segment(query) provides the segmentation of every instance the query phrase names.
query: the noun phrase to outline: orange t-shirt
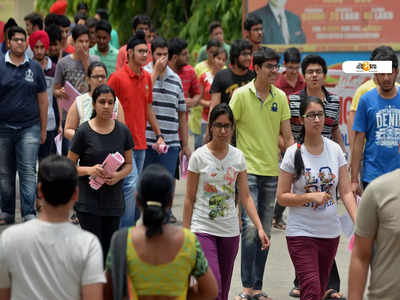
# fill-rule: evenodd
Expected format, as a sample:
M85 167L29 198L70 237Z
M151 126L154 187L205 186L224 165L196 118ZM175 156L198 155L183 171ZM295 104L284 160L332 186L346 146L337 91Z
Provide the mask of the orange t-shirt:
M132 71L126 63L121 69L111 74L107 84L112 87L122 106L124 111L125 121L133 137L135 143L134 148L136 150L142 150L147 149L146 138L146 133L145 135L147 120L147 105L152 103L152 84L151 75L141 68L141 74L139 75Z

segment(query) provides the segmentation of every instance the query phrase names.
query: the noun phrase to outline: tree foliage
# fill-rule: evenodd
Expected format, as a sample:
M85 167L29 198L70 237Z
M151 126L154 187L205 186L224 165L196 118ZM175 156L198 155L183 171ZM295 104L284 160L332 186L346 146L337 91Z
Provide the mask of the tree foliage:
M158 34L167 39L177 36L187 40L192 54L195 54L201 46L207 42L209 36L208 31L208 24L215 20L219 20L223 26L226 40L231 41L241 36L242 8L242 0L131 0L125 1L121 0L85 0L90 9L90 15L94 15L96 8L107 8L110 14L110 22L118 33L122 44L127 41L132 33L131 22L134 15L141 14L146 14L150 16ZM37 0L37 10L44 12L48 11L54 0ZM74 15L77 4L83 0L68 0L68 7L67 14L72 17Z

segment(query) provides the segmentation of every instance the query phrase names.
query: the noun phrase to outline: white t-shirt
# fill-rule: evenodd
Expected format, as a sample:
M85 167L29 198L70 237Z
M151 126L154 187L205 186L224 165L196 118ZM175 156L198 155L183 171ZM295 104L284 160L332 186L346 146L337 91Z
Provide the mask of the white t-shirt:
M81 286L106 282L103 267L102 249L98 240L94 235L69 223L50 223L34 219L34 220L8 228L0 235L0 288L11 288L11 300L41 300L45 299L70 300L81 299Z
M188 170L195 173L199 174L199 181L193 211L191 226L191 232L204 233L222 237L231 237L240 235L237 206L235 204L235 185L238 173L246 170L246 165L243 153L238 149L230 145L227 155L221 161L212 154L207 145L203 145L194 152L189 161Z
M304 174L292 186L293 193L300 194L311 192L326 192L330 193L332 197L330 201L323 206L313 209L315 203L308 203L300 207L289 207L287 227L287 236L302 236L322 238L334 238L340 236L341 232L340 223L337 214L337 202L336 187L338 183L339 168L346 164L346 161L343 152L338 144L324 137L323 138L323 152L319 155L313 155L308 152L303 144L301 147L301 153L305 168ZM294 160L297 144L295 144L287 149L280 168L284 171L295 174Z

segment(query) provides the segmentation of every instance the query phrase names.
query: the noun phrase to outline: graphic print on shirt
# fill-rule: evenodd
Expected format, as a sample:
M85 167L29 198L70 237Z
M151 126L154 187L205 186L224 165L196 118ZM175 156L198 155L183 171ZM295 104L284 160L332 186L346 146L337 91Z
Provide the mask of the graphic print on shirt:
M335 174L333 174L330 167L327 166L319 168L318 176L312 175L311 168L305 168L305 172L304 174L305 180L305 184L304 189L306 193L321 192L325 192L332 196L332 188L334 184ZM317 208L319 209L323 209L327 207L331 206L335 204L334 198L330 198L332 199L324 205ZM307 203L303 206L312 208L316 205L313 203Z
M215 170L212 171L209 176L212 178L212 183L206 181L203 185L203 189L206 194L206 196L209 200L209 216L211 220L213 220L220 215L221 217L225 216L225 212L229 209L229 204L227 200L233 197L235 189L234 189L237 176L238 176L238 171L235 171L233 167L228 167L226 171L222 168L215 167Z
M400 109L394 108L389 104L387 107L376 112L376 127L377 125L376 134L376 145L389 148L394 147L398 147L400 143Z

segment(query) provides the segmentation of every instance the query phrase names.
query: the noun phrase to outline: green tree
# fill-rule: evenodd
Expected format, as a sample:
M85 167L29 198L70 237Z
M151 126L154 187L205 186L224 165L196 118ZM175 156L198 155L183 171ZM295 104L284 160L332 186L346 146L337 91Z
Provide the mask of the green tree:
M196 55L200 47L207 42L209 36L208 31L208 24L214 20L218 20L222 23L225 34L225 38L228 42L241 37L242 7L242 0L215 0L211 1L205 0L133 0L126 1L118 0L85 0L90 9L90 15L94 15L96 8L106 8L110 13L110 22L118 33L122 44L126 42L132 34L131 21L133 17L138 14L146 14L151 17L153 23L159 35L167 39L178 36L188 41L189 49L193 55ZM37 0L37 10L44 12L48 11L54 0ZM68 0L68 7L67 14L72 17L75 12L77 4L83 0Z

